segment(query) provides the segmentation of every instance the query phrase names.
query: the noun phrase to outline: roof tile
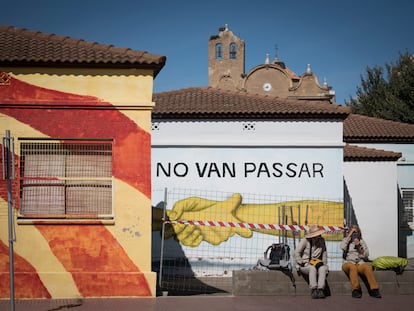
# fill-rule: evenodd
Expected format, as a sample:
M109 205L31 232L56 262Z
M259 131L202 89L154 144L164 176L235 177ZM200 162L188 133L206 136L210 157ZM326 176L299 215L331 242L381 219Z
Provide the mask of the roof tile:
M402 155L401 153L370 148L346 144L344 147L344 161L348 162L357 161L397 161Z
M148 53L145 51L132 50L128 48L119 48L112 45L102 44L52 34L48 34L10 26L4 26L0 25L0 65L19 66L42 66L75 67L79 66L98 67L135 68L146 68L153 69L156 75L162 68L165 64L167 57Z
M311 118L324 119L328 118L337 119L343 119L349 114L349 109L338 105L334 105L327 101L320 100L316 101L289 99L237 92L208 87L197 87L153 94L153 100L156 104L152 114L154 119L172 119L177 118L181 119L202 118L212 119L233 118L238 118L242 117L251 119L260 118Z
M414 124L410 124L375 118L356 114L350 114L344 121L344 141L349 143L368 142L414 142Z

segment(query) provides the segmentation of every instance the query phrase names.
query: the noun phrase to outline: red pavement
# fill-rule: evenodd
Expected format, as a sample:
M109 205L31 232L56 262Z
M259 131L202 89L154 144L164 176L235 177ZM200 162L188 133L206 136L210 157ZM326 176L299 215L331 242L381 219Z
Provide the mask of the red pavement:
M95 310L104 311L108 310L123 311L137 310L166 311L174 310L185 311L189 310L194 311L200 311L207 310L212 311L227 310L248 311L252 310L257 311L275 310L300 311L308 310L317 311L321 310L338 311L342 310L363 311L375 310L376 311L383 311L414 310L414 295L401 295L385 296L381 299L365 296L360 299L355 299L349 296L332 296L325 299L317 300L313 300L307 296L205 296L179 296L148 298L125 298L93 299L73 300L69 299L55 300L16 300L15 307L15 311L50 311L57 310L78 311ZM0 300L0 310L5 311L10 310L10 302L7 300Z

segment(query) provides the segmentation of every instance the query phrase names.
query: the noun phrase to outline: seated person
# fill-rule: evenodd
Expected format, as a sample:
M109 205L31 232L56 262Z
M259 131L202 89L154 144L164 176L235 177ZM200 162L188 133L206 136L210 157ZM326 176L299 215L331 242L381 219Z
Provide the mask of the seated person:
M329 270L327 263L327 253L325 239L320 235L326 232L315 224L316 225L311 225L306 235L299 243L295 251L295 257L297 272L309 276L309 286L311 290L311 297L314 299L318 299L325 298L324 290L326 282L326 277Z
M358 275L360 275L365 277L369 285L369 290L370 296L377 298L381 298L381 295L379 291L379 286L375 278L375 276L371 266L368 261L369 252L368 247L362 237L360 229L357 225L352 225L348 234L341 242L340 247L344 252L344 258L345 260L342 266L342 270L347 274L350 280L353 298L362 298L362 293Z

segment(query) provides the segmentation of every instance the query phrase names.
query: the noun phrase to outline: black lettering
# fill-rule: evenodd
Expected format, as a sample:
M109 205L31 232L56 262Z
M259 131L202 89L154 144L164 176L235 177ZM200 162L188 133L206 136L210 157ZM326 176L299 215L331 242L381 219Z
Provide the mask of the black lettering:
M319 173L322 178L324 177L323 172L323 164L321 163L313 163L313 177L316 177L316 173Z
M235 163L234 162L230 164L226 163L222 163L222 167L220 168L218 164L213 162L211 163L204 163L203 165L199 163L195 163L196 167L199 177L211 177L215 174L216 176L221 178L226 176L226 174L230 175L230 177L235 177L236 175Z
M208 172L208 177L211 177L212 173L214 173L218 176L216 177L221 177L220 174L220 172L217 167L216 163L210 163L209 174Z
M294 177L296 176L296 172L295 169L297 166L298 165L294 163L290 163L287 165L287 169L286 176L290 177Z
M231 163L231 168L228 163L223 163L223 177L227 176L226 175L226 172L228 172L230 176L230 177L234 177L236 176L235 169L235 163L233 163L235 162Z
M204 163L203 169L201 171L200 168L201 165L199 163L195 163L196 165L197 170L199 177L204 177L205 172L207 167L207 163Z
M278 167L282 167L284 166L280 163L273 163L272 168L273 166L274 172L272 175L275 177L282 177L283 173Z
M263 163L260 163L257 175L257 177L260 177L261 173L264 173L268 176L266 177L270 177L270 173L266 164L266 163L261 162Z
M174 166L174 174L178 177L185 177L187 175L188 171L188 166L184 163L176 163Z
M250 173L253 173L256 169L256 165L254 163L248 162L244 164L244 177L248 177L246 176Z
M171 173L171 163L168 163L167 171L164 167L162 163L157 163L156 168L156 176L159 177L160 177L160 172L161 170L166 177L170 177Z
M307 163L302 163L300 171L298 175L298 178L301 178L302 177L302 173L306 173L310 179L311 175L309 171Z

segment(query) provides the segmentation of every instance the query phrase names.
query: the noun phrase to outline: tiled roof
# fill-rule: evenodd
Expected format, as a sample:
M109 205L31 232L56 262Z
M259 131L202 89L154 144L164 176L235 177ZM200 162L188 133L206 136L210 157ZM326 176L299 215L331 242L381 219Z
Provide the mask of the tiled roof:
M357 161L396 161L403 155L398 152L387 151L364 147L346 144L344 147L344 161L348 162Z
M338 105L334 105L327 101L311 101L279 98L224 90L210 87L196 87L167 92L158 93L154 94L153 99L155 103L155 107L152 114L153 119L191 119L195 118L216 119L226 119L243 118L254 119L259 118L263 119L270 118L303 118L326 119L345 119L349 112L349 109Z
M0 25L0 66L39 66L72 67L89 67L112 68L146 68L154 70L154 76L160 71L165 64L166 60L165 56L151 54L145 51L132 50L128 48L121 48L110 45L102 44L50 34L9 26L4 26Z
M355 114L351 114L344 120L344 141L349 143L368 142L414 142L414 124L403 123L381 119Z

